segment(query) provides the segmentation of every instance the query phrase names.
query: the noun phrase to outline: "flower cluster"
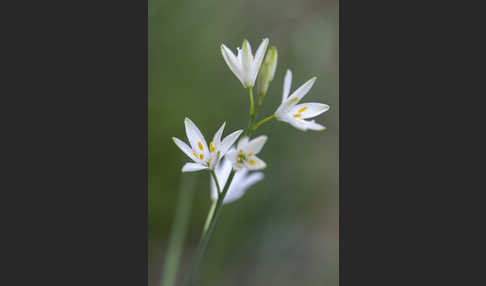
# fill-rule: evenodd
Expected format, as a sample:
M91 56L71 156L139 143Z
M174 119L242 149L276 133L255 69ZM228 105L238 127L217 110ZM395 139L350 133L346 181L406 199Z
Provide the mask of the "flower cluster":
M173 137L174 142L193 162L186 163L182 168L182 172L189 172L203 170L208 170L212 174L210 181L211 197L213 201L220 199L222 203L232 202L240 198L250 186L263 179L263 172L252 172L266 168L266 163L256 155L262 150L268 136L262 135L252 139L251 135L259 126L273 119L288 123L299 130L325 130L325 127L310 119L327 111L330 106L320 103L300 103L301 99L309 92L316 80L315 76L306 82L290 94L292 78L292 72L288 69L284 79L281 103L273 114L255 124L255 118L268 90L269 84L273 81L276 70L278 55L277 49L273 46L267 51L269 40L265 39L261 42L254 56L249 42L245 38L241 48L238 46L236 56L225 44L220 45L222 56L227 65L244 87L249 90L250 102L250 116L249 125L244 135L240 138L244 131L242 129L234 131L222 139L225 123L224 122L208 145L199 128L187 117L184 122L186 134L189 145L177 138ZM254 86L256 88L257 104L255 108L253 93Z

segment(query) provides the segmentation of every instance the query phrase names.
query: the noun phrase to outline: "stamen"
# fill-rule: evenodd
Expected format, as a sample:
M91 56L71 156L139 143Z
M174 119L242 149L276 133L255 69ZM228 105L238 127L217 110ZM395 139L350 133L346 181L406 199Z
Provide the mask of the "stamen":
M300 113L301 113L307 109L307 106L305 106L301 108L297 111Z
M199 149L202 150L203 150L203 146L201 142L199 140L198 145Z
M250 165L254 165L256 162L252 159L249 160L250 164Z
M246 155L249 157L250 157L255 153L251 152Z
M244 154L240 153L237 158L237 161L240 163L244 162L245 160L246 162L246 156Z
M297 113L292 116L295 118L296 118L300 117L300 113Z
M193 154L197 159L198 157L198 156L194 151Z
M204 157L204 156L201 152L200 157L201 161Z
M210 152L214 152L215 148L212 141L210 143L209 150L210 148Z

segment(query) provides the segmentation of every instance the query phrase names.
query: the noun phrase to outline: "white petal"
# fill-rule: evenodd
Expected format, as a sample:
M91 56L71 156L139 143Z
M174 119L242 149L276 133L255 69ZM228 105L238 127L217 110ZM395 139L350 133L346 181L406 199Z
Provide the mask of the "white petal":
M242 146L242 148L245 154L251 153L256 154L258 154L261 150L266 142L268 138L264 135L262 135L254 139L249 142L244 146Z
M264 178L264 176L262 172L255 172L246 177L240 182L239 187L241 190L242 188L242 193L246 192L246 190L255 184L260 181Z
M227 122L224 122L217 132L215 134L213 138L213 143L215 148L219 148L219 147L221 144L221 138L225 127L225 123Z
M242 56L242 49L239 47L237 47L237 52L238 50L237 57L237 61L238 61L241 73L243 74Z
M251 156L246 165L246 169L247 168L250 170L259 170L265 168L266 168L266 163L262 160L259 158L255 156Z
M311 121L306 121L307 123L307 127L308 129L318 131L322 131L326 129L325 126L321 125L317 123L313 120Z
M289 99L293 98L302 99L309 91L312 87L316 79L316 77L313 77L301 86L295 91L292 94L289 98Z
M203 165L195 163L187 163L183 166L182 171L183 172L190 172L202 170L207 169L207 167Z
M204 155L203 159L205 160L209 159L209 152L207 144L204 137L198 128L189 118L185 118L184 124L185 123L186 134L189 141L191 145L193 150L198 154L202 154ZM201 146L199 146L200 144L201 142ZM200 147L202 147L202 151L201 149Z
M275 114L278 120L283 120L283 118L288 114L286 113L290 113L291 109L299 102L299 99L294 97L295 98L289 98L282 103L281 104L276 111Z
M245 177L249 170L245 169L240 169L242 170L237 171L234 176L230 186L229 187L223 202L224 204L232 202L238 199L243 195L245 190L241 187L242 184Z
M301 104L295 105L290 112L292 116L293 115L296 114L300 114L300 117L304 119L309 118L311 118L319 115L320 114L329 110L329 106L325 104L319 103L303 103Z
M269 40L266 37L259 46L256 52L255 57L252 64L251 77L251 81L254 85L256 79L265 55Z
M232 51L223 44L221 46L221 52L224 59L226 63L230 69L239 80L244 86L244 80L242 76L242 68L239 60L235 56Z
M294 119L287 122L291 124L291 125L300 130L305 131L309 129L312 130L321 131L325 130L325 127L317 123L313 120L311 121L307 121L303 119L298 119L294 118Z
M284 81L282 99L282 103L287 99L290 92L291 85L292 79L292 73L290 69L288 69L286 73Z
M250 77L251 75L251 69L253 58L250 44L246 39L243 41L242 50L242 62L243 78L244 76L246 86L252 86Z
M307 121L303 120L304 119L300 119L294 118L293 117L286 121L294 127L300 130L305 131L307 130Z
M225 156L224 155L227 151L235 142L241 134L244 131L242 130L237 130L232 133L224 138L219 148L220 152L221 152L221 156Z
M237 161L238 154L236 150L236 149L233 148L231 149L225 154L225 158L226 158L231 161L232 164L235 164Z
M193 155L193 152L191 148L185 143L179 139L175 137L172 137L173 140L176 145L189 157L193 160L197 162L201 161Z
M250 139L246 136L245 136L239 140L237 147L238 150L242 149L248 144L249 140Z

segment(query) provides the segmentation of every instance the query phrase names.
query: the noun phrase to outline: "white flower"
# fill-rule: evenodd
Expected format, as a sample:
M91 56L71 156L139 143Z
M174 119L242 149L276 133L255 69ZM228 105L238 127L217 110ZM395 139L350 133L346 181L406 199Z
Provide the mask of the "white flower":
M282 102L275 113L275 115L278 120L286 122L299 129L305 131L308 129L313 130L325 130L325 127L315 122L314 120L310 121L305 120L305 119L314 117L328 110L330 106L320 103L307 103L297 104L308 92L313 85L316 79L315 77L305 83L296 90L289 96L292 78L292 73L288 69L284 81Z
M266 163L255 155L259 153L263 147L267 139L267 136L263 135L250 141L248 137L244 137L239 141L236 149L232 148L232 149L228 151L226 156L233 164L234 169L238 170L239 169L246 168L250 170L257 170L262 169L266 167Z
M213 137L213 141L211 141L209 147L208 146L204 137L198 128L189 118L185 118L185 125L186 135L191 147L176 137L172 137L174 143L189 157L196 163L187 163L182 167L182 172L200 171L198 170L208 169L212 170L223 156L227 153L228 149L233 145L243 131L244 130L238 130L232 133L221 140L221 138L225 125L225 121Z
M243 169L236 172L224 198L223 203L224 204L232 202L242 197L247 189L259 181L263 179L264 176L262 172L255 172L251 174L247 174L250 172L246 169ZM222 192L226 184L229 176L232 169L232 164L230 160L224 158L216 167L214 171L220 187ZM210 177L211 199L215 201L218 197L218 192L212 176Z
M221 46L221 52L224 59L230 69L236 76L241 82L245 88L253 87L262 63L269 41L266 37L262 42L258 48L254 57L253 57L251 48L250 44L246 39L243 41L242 48L237 48L238 52L237 56L227 47L223 43Z

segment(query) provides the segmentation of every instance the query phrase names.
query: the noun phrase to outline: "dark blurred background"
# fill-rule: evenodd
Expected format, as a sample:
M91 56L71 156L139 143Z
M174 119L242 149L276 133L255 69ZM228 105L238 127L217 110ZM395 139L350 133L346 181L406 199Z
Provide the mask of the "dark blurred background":
M268 37L271 45L277 46L279 54L276 76L270 87L259 119L274 112L281 100L283 78L288 67L294 72L291 92L312 77L317 75L317 82L302 102L321 102L330 105L332 109L315 119L328 128L323 132L302 132L285 123L273 121L260 128L255 135L265 134L270 137L260 156L267 164L265 179L251 188L242 199L224 206L221 216L209 245L199 285L338 285L339 240L338 215L338 0L275 1L224 1L220 0L188 1L149 0L149 285L158 285L170 230L174 215L183 164L189 160L172 142L171 137L175 136L187 142L183 121L186 116L194 121L209 141L223 121L228 121L224 135L247 126L249 105L247 92L226 65L220 53L220 44L224 43L234 51L246 37L255 51L264 37ZM209 178L207 172L190 173L197 178L196 187L179 277L184 277L191 263L209 206Z

